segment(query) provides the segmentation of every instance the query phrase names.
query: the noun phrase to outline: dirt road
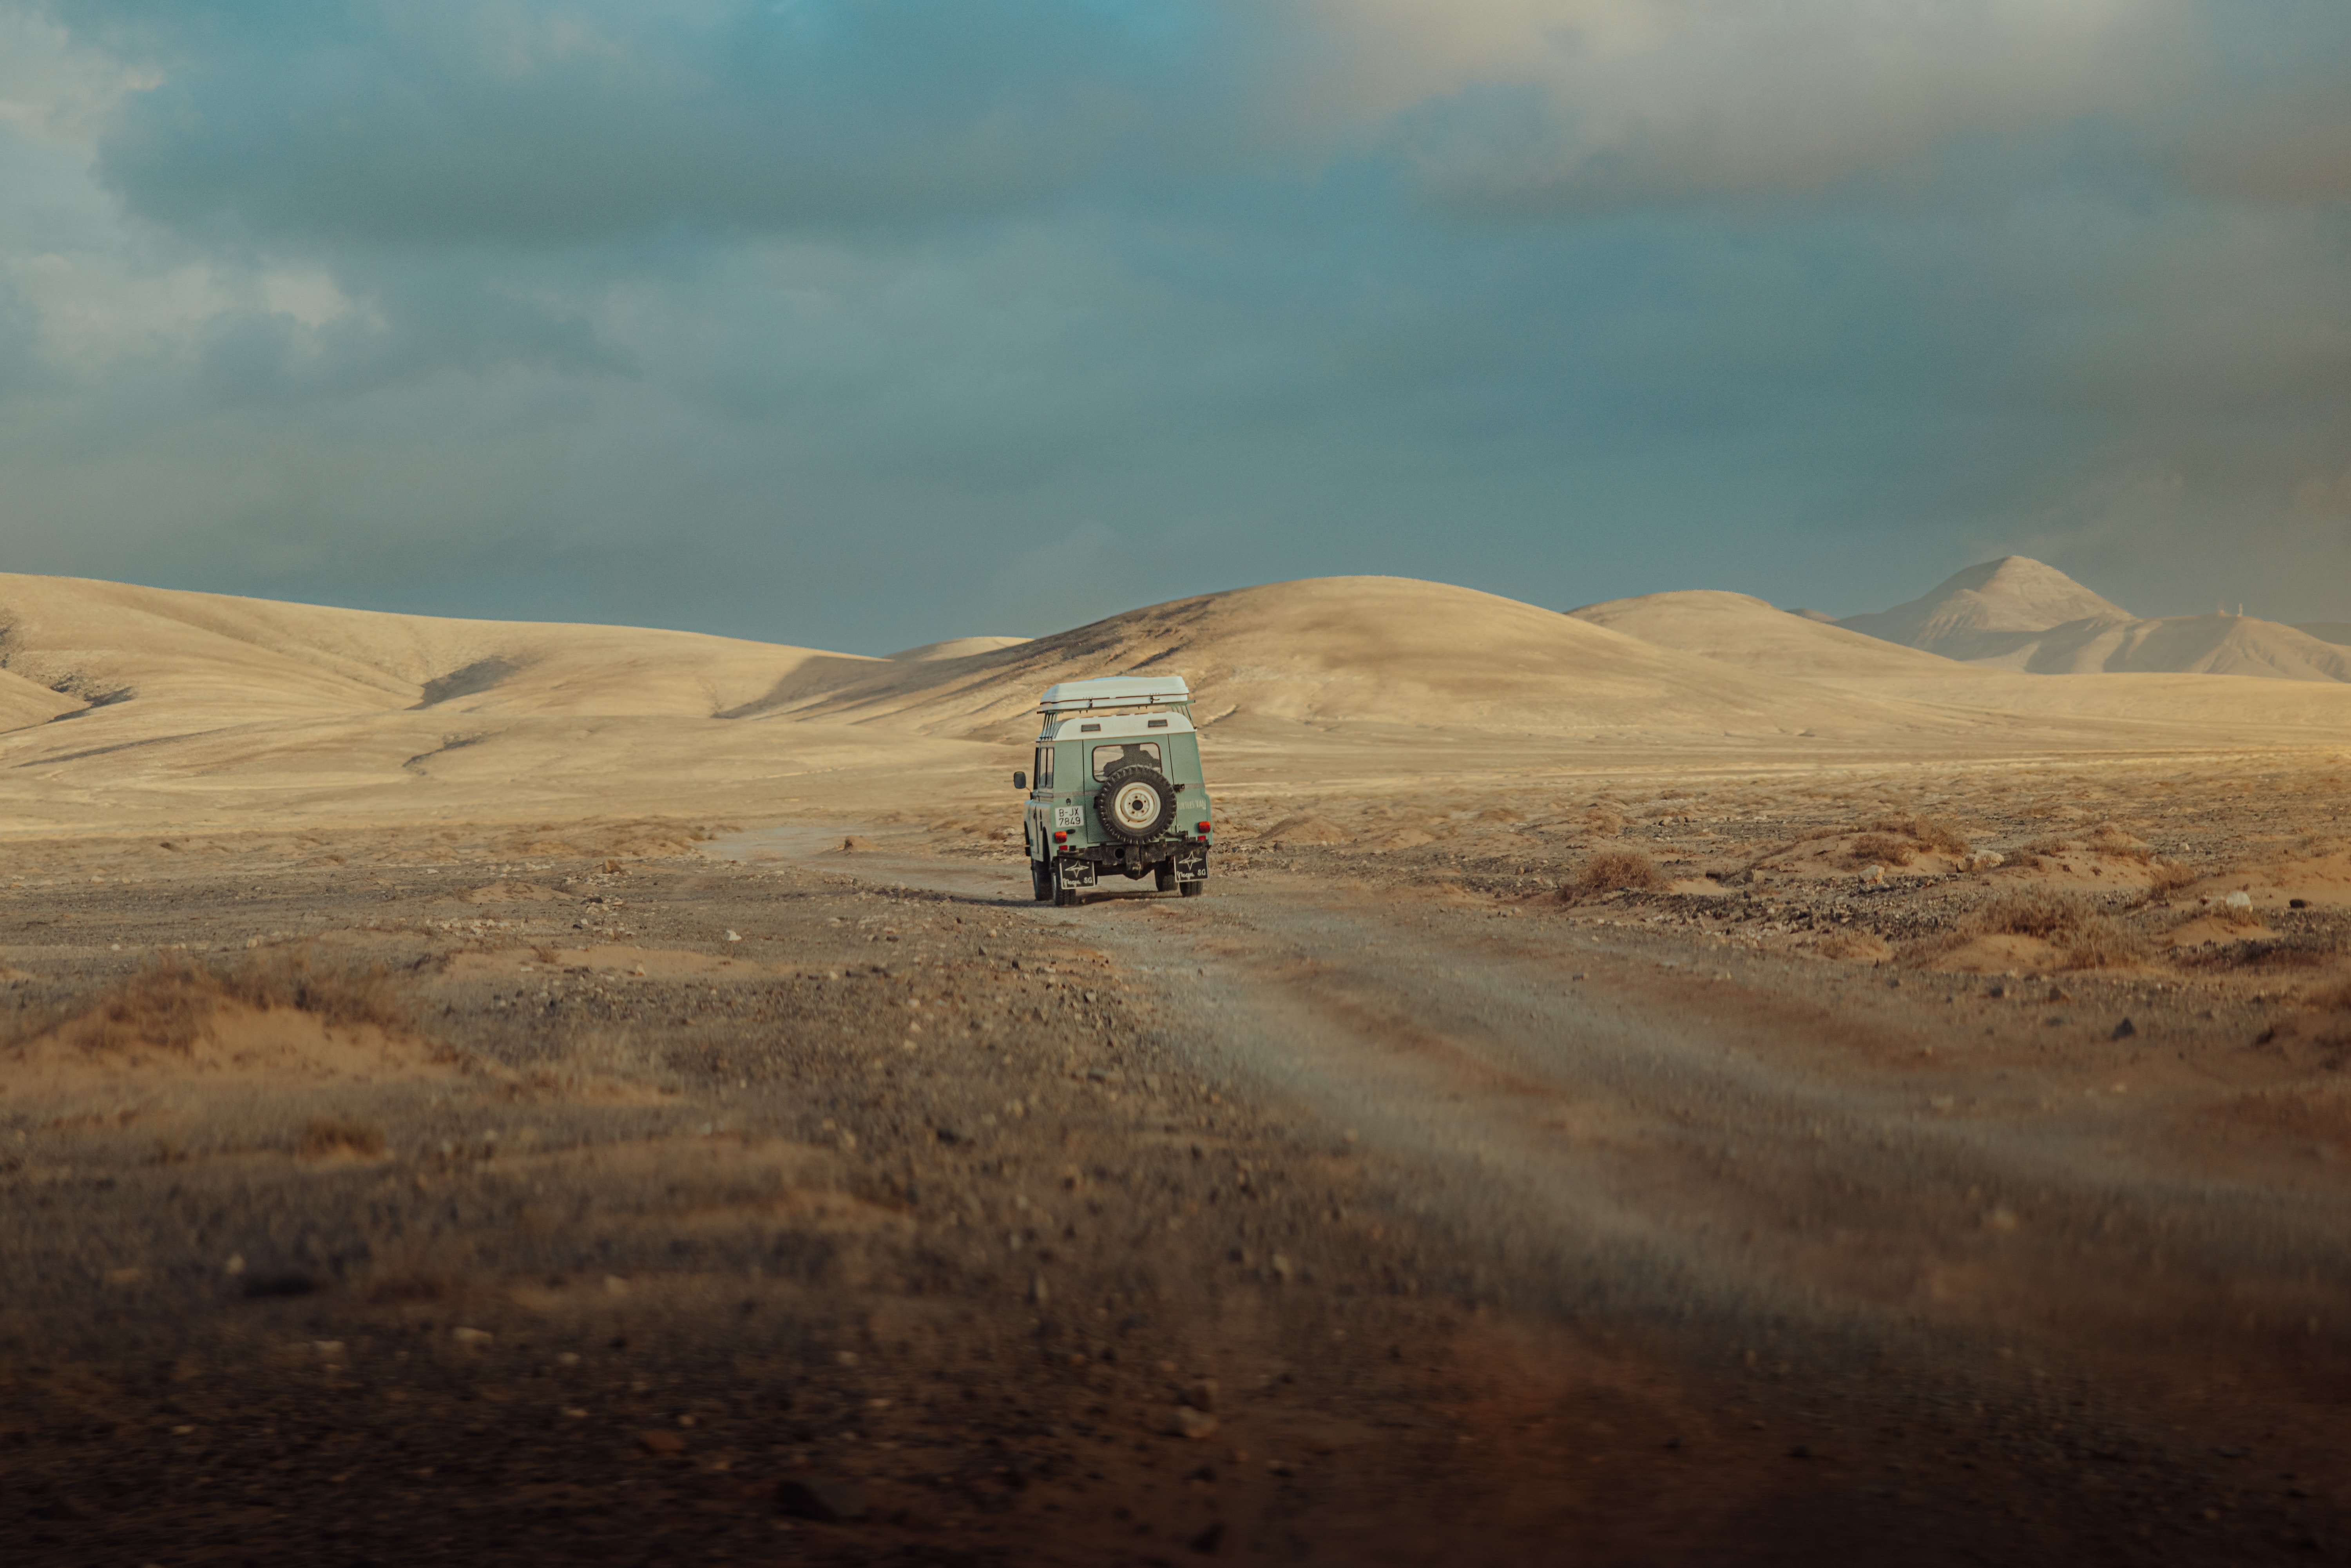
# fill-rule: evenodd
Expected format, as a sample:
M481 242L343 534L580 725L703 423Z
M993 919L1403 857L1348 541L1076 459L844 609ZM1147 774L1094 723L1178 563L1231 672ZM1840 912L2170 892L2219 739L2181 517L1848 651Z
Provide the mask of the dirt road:
M2207 1124L2268 1065L2228 1003L2139 977L2068 976L2060 987L1787 958L1658 912L1229 866L1207 899L1105 896L1072 911L1034 905L1017 862L836 852L838 832L723 836L695 857L611 858L592 842L352 834L339 841L69 845L19 856L0 954L14 1016L0 1139L0 1535L22 1562L469 1561L1189 1562L2265 1562L2342 1550L2351 1484L2332 1425L2345 1397L2346 1181L2322 1135L2242 1144Z
M1642 930L1564 923L1550 902L1486 901L1259 873L1221 881L1213 904L1113 892L1041 919L1158 982L1165 1035L1248 1097L1311 1115L1389 1166L1387 1201L1440 1231L1470 1300L1651 1356L1761 1420L1779 1453L1837 1467L1860 1490L1844 1507L1968 1500L1959 1534L1986 1549L2017 1512L2008 1557L2044 1529L2071 1539L2059 1555L2316 1547L2343 1539L2345 1331L2351 1323L2351 1194L2342 1180L2233 1181L2188 1166L2171 1135L2211 1094L2210 1058L2240 1044L2158 996L2080 977L2022 1011L1971 977L1866 971L1836 978ZM864 874L967 896L1019 898L1020 875L910 858L863 862Z

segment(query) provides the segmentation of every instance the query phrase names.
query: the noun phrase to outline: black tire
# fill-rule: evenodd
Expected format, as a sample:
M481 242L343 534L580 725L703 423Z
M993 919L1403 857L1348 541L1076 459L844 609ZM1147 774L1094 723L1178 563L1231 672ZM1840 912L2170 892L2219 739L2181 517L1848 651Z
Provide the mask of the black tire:
M1181 896L1187 897L1198 896L1204 894L1207 884L1205 881L1189 881L1179 883L1179 893Z
M1031 861L1033 898L1039 902L1047 902L1054 897L1054 875L1050 862Z
M1155 883L1156 891L1163 893L1173 891L1178 886L1175 862L1171 860L1160 862L1155 868Z
M1051 901L1056 907L1074 907L1081 901L1078 890L1067 884L1056 871L1050 872Z
M1114 770L1105 780L1095 800L1097 817L1104 831L1125 843L1146 843L1160 838L1173 822L1176 808L1175 789L1163 775L1147 766L1133 765Z

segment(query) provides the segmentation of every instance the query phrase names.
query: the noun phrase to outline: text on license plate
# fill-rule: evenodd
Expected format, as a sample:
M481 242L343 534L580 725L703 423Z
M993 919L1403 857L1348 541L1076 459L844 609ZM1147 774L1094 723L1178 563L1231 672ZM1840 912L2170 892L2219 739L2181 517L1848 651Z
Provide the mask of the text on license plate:
M1054 810L1054 825L1056 829L1081 829L1083 824L1082 808L1076 806L1057 806Z

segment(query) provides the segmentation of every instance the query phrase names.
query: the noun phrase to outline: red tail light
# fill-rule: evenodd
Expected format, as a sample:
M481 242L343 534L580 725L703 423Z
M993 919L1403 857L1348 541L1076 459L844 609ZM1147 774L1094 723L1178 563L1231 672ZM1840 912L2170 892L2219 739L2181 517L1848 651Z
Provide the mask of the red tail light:
M1211 830L1211 823L1207 821L1201 821L1196 824L1196 831L1204 835L1209 833Z
M1068 835L1066 831L1054 831L1052 840L1057 843L1066 843L1068 840Z

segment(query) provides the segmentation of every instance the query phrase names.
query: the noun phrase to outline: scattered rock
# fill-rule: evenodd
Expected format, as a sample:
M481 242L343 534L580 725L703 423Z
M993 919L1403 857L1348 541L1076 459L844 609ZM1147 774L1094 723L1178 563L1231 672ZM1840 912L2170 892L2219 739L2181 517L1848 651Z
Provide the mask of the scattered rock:
M1170 1435L1192 1440L1206 1440L1219 1429L1219 1422L1214 1416L1186 1405L1174 1406L1164 1428Z
M812 1474L801 1474L784 1478L777 1486L777 1500L779 1510L787 1516L830 1523L851 1521L863 1517L869 1506L863 1488L852 1479Z
M245 1299L258 1299L303 1296L314 1293L319 1288L318 1282L308 1275L297 1272L254 1274L246 1278L241 1291Z
M852 834L846 836L841 846L841 852L871 852L875 847L871 840L860 835Z
M2289 908L2298 910L2310 907L2308 899L2297 897L2289 900Z
M2250 910L2252 902L2248 893L2240 891L2228 894L2225 902L2226 907L2234 910Z
M656 1428L638 1432L635 1444L643 1452L657 1457L673 1457L684 1454L686 1447L684 1438L677 1432Z
M1274 1254L1269 1260L1269 1267L1275 1277L1280 1283L1288 1284L1295 1275L1295 1266L1290 1259L1282 1254Z
M1217 1380L1204 1377L1193 1381L1184 1392L1181 1402L1186 1406L1202 1412L1213 1412L1216 1407L1216 1400L1218 1385Z
M495 1335L490 1332L470 1327L460 1326L452 1330L452 1339L461 1347L475 1349L485 1347L494 1341Z
M2116 1027L2112 1032L2111 1039L2121 1040L2134 1037L2137 1032L2133 1020L2126 1016Z
M1218 1521L1211 1523L1189 1542L1190 1551L1204 1554L1213 1554L1218 1550L1226 1531L1224 1521Z

